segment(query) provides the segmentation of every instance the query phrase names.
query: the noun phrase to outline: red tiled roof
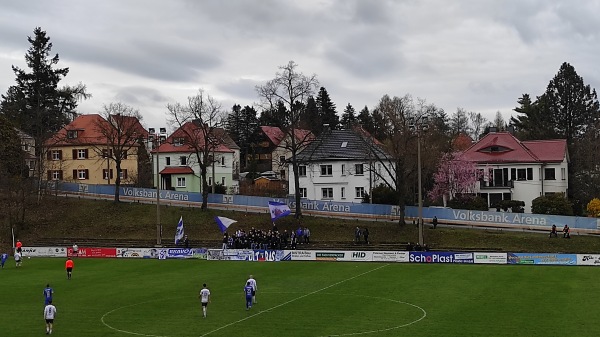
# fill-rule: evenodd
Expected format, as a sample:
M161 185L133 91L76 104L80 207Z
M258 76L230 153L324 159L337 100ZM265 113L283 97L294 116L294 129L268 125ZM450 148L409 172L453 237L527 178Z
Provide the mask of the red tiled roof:
M192 174L194 173L192 169L193 168L187 167L189 166L186 166L182 167L167 167L160 171L160 174Z
M203 130L194 125L192 122L187 122L170 135L167 139L165 143L161 144L158 149L160 153L183 152L192 153L196 152L195 149L188 144L180 145L174 145L174 138L189 138L188 135L195 135L194 140L198 141L199 148L204 148L204 138L202 135ZM223 143L219 143L214 150L215 152L228 153L235 152ZM154 153L158 150L153 150L152 153Z
M81 115L60 130L49 139L46 143L47 146L58 146L78 144L83 145L102 145L110 143L106 136L102 134L101 129L109 130L101 125L108 125L106 120L99 114L90 114L88 115ZM133 117L112 115L111 118L121 118L121 125L127 130L134 127L136 133L142 137L146 138L148 133L142 126L137 118ZM67 131L77 131L77 138L71 139L67 138Z
M278 127L268 126L260 126L260 127L262 131L270 140L273 144L277 146L284 139L285 135L282 130Z
M545 140L521 142L508 132L496 132L487 134L479 141L471 146L463 152L460 158L464 160L480 163L500 163L513 162L517 163L546 162L561 162L567 155L566 140ZM488 151L493 147L497 151Z

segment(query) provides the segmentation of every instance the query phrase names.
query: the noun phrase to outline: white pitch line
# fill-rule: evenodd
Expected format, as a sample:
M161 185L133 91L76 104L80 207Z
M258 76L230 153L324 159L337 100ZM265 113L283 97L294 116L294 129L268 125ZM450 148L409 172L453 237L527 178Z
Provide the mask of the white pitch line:
M226 328L244 321L262 314L273 310L306 297L323 291L340 284L354 279L372 272L376 271L389 265L389 264L384 265L368 271L338 282L323 288L301 296L265 310L261 311L257 313L244 318L225 325L201 335L200 337L203 337Z

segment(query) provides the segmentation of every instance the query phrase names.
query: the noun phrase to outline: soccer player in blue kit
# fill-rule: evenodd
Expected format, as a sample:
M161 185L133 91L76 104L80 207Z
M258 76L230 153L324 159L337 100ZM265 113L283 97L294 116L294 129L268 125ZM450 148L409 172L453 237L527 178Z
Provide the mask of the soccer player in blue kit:
M8 254L4 253L2 253L0 258L0 262L1 268L4 268L4 265L8 258Z
M47 285L43 292L45 299L45 305L51 304L53 295L53 290L48 283Z
M246 300L246 310L249 310L252 306L253 292L253 288L250 282L247 282L246 286L244 288L244 292Z

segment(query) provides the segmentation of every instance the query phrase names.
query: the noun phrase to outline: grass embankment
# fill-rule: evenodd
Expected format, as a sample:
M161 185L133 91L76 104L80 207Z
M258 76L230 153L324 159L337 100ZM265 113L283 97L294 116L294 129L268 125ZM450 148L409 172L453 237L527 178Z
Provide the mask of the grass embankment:
M111 201L99 201L59 197L46 196L40 205L30 204L25 215L25 223L17 232L17 237L26 244L41 238L88 238L152 240L156 237L156 205L124 203L116 204ZM440 226L435 230L426 227L424 234L425 242L433 249L489 249L501 251L532 252L591 253L600 252L600 238L593 236L582 236L574 235L570 240L559 238L548 239L548 234L510 231L451 228ZM353 242L355 227L369 228L371 245L413 242L418 241L418 229L413 224L401 226L397 223L383 222L373 222L304 216L300 221L290 216L277 221L278 229L291 231L302 225L310 228L314 245L338 242ZM271 222L267 212L261 214L215 210L202 211L198 208L163 206L160 211L163 228L163 243L171 244L179 217L183 217L186 233L194 243L220 240L222 236L214 221L214 216L224 216L239 221L231 226L231 230L255 228L271 229ZM1 224L0 247L5 251L11 246L10 228L5 222Z

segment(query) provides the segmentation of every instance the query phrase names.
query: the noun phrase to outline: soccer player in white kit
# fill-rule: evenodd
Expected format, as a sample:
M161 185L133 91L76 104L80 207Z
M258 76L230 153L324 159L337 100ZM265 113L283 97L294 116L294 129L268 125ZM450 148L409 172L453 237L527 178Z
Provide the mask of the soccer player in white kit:
M50 300L44 309L44 317L46 324L46 334L52 334L53 328L53 323L56 313L56 307L53 305L51 300Z
M256 299L257 284L256 280L253 277L253 275L250 275L248 280L246 282L247 285L249 283L252 287L253 291L252 294L253 304L257 304Z
M206 318L207 312L207 306L209 302L210 304L210 292L206 284L203 284L203 288L200 292L199 297L201 299L201 303L203 312L203 317Z

